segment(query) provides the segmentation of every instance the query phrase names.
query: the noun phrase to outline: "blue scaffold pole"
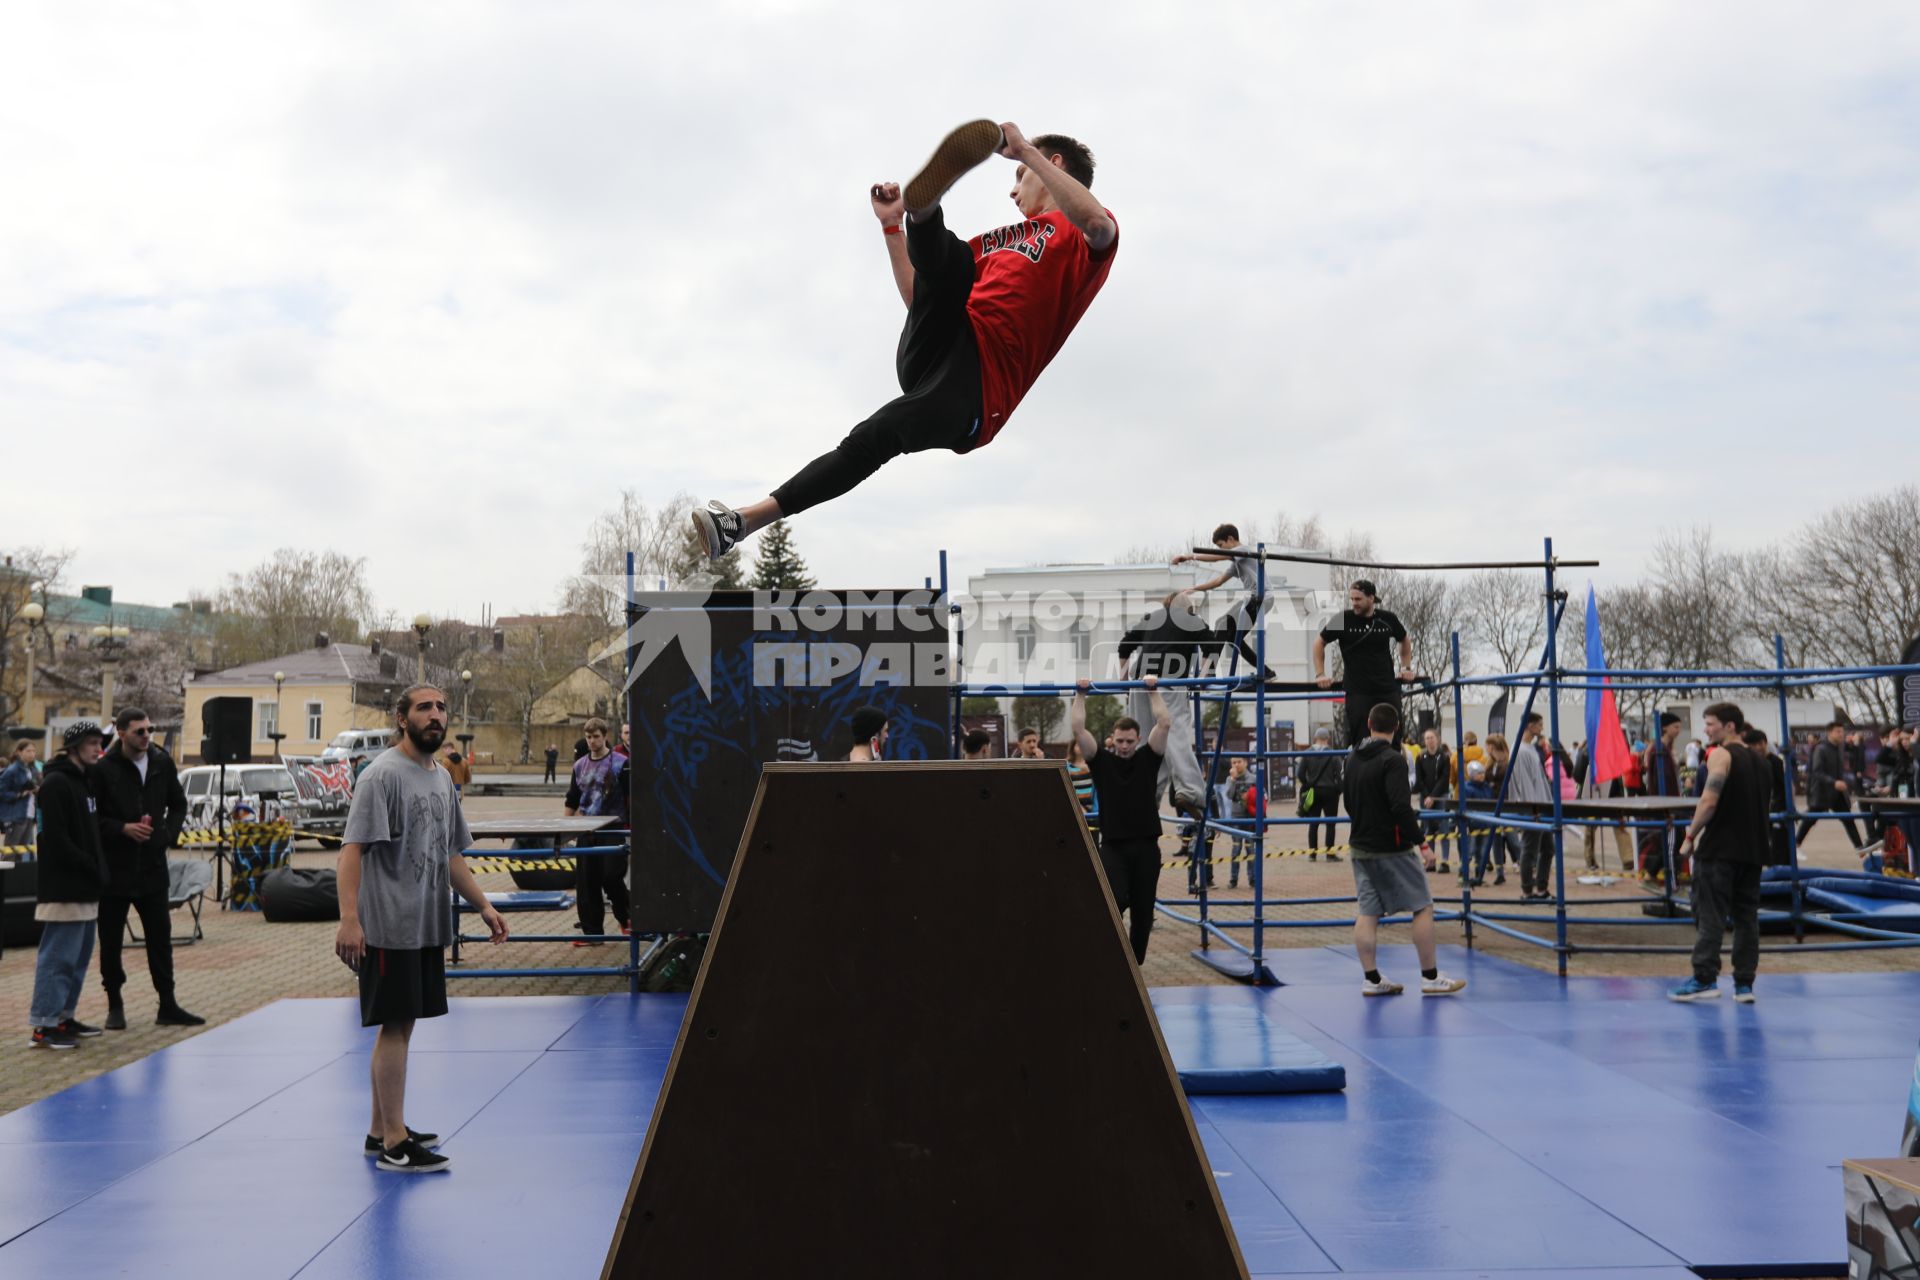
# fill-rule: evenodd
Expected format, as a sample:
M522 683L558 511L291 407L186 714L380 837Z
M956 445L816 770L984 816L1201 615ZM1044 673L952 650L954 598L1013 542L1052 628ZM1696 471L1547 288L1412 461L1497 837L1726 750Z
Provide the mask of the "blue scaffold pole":
M1473 923L1471 887L1473 843L1476 838L1467 820L1464 789L1468 778L1464 749L1463 692L1458 680L1461 674L1460 635L1456 630L1450 636L1450 657L1454 677L1453 696L1455 716L1455 762L1459 772L1459 779L1455 787L1455 826L1461 865L1462 924L1466 944L1470 949L1473 944Z
M1552 777L1552 833L1555 879L1556 950L1559 976L1565 978L1568 972L1564 842L1564 817L1558 771L1560 767L1556 751L1561 738L1560 707L1561 678L1557 668L1557 630L1561 613L1555 609L1556 601L1552 538L1545 538L1545 613L1548 627L1545 652L1549 697L1550 738L1548 757L1555 767Z
M1805 920L1803 908L1803 885L1798 873L1797 833L1794 820L1795 808L1791 761L1792 745L1789 723L1789 711L1784 676L1786 669L1783 637L1777 633L1774 638L1775 662L1782 676L1776 688L1780 722L1779 745L1783 758L1785 829L1791 877L1791 915L1796 943L1805 943Z

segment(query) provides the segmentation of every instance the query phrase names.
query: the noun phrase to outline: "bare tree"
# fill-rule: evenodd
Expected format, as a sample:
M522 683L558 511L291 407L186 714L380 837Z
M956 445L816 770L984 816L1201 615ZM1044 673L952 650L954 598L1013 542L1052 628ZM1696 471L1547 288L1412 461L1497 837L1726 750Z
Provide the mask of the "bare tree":
M239 665L310 647L319 633L341 643L356 641L373 618L374 606L365 578L365 561L330 551L318 552L281 548L266 561L243 574L232 574L217 597L216 640L222 666Z
M1771 588L1791 660L1823 666L1886 665L1897 663L1908 640L1920 631L1920 550L1914 535L1920 528L1920 488L1909 484L1886 493L1848 502L1821 515L1795 533L1782 554L1764 566L1765 585ZM1836 687L1835 692L1873 719L1886 724L1899 716L1890 680L1865 680Z
M1459 626L1458 591L1446 577L1435 573L1379 570L1374 579L1383 606L1395 613L1409 634L1416 674L1441 681L1452 677L1451 635ZM1463 636L1462 674L1471 674L1470 655Z
M738 587L742 581L742 567L737 547L716 565L708 561L694 531L690 515L697 504L692 494L679 491L658 507L649 506L633 489L623 490L617 505L594 518L582 543L581 569L561 589L561 612L599 617L610 627L624 624L627 554L634 553L634 589L644 591L695 587Z
M1501 673L1515 673L1533 669L1535 653L1544 643L1546 619L1543 582L1528 571L1496 569L1473 572L1464 579L1458 591L1457 611L1464 624L1463 630L1493 657Z
M7 554L0 572L0 725L13 725L22 719L28 660L46 664L53 660L53 630L62 620L57 603L48 597L59 588L73 555L72 550L22 546ZM35 629L20 612L29 602L39 605L44 613L41 624ZM36 641L34 654L29 654L26 646L30 636Z

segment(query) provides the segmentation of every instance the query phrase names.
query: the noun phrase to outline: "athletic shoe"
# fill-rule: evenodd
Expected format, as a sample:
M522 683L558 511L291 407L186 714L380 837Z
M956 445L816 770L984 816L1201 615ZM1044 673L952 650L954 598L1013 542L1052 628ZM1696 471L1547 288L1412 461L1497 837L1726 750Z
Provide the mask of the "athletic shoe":
M1377 983L1368 982L1364 981L1361 989L1363 996L1372 997L1397 995L1402 993L1404 989L1402 985L1383 979Z
M450 1170L451 1162L449 1157L430 1151L410 1137L396 1148L383 1148L376 1158L376 1167L379 1171L405 1174L441 1172Z
M967 172L995 155L1004 144L1004 136L999 125L990 120L980 119L963 124L952 131L942 140L929 160L902 189L903 202L908 214L920 214L936 206L947 191Z
M1340 862L1342 860L1338 854L1329 851L1326 855L1326 860L1329 862Z
M1448 874L1452 871L1449 862L1443 859L1438 864L1437 870L1441 874Z
M1704 984L1691 977L1687 982L1672 990L1668 993L1671 1000L1682 1002L1691 1002L1718 999L1720 992L1716 983Z
M603 945L600 941L586 939L573 940L570 945L575 948L597 947Z
M710 559L719 560L742 539L743 520L740 513L717 501L710 501L706 508L693 510L690 515L696 531Z
M1311 862L1317 862L1320 856L1316 853L1310 853L1307 858Z
M1503 885L1507 882L1504 872L1498 872L1493 884L1497 887Z
M412 1130L409 1126L407 1130L408 1140L430 1151L435 1150L440 1142L440 1134L422 1133ZM384 1144L380 1139L370 1134L364 1140L364 1154L370 1158L379 1156L384 1149Z
M1436 997L1453 995L1465 989L1467 985L1466 980L1454 978L1438 972L1435 978L1422 980L1421 987L1422 996Z
M59 1023L56 1029L64 1034L78 1038L88 1038L97 1037L103 1034L102 1028L89 1025L72 1018L68 1018Z
M110 1005L109 1011L105 1023L105 1030L121 1031L127 1029L127 1024L123 1005L117 1002Z
M163 1005L158 1012L156 1026L205 1026L206 1018L193 1014L176 1004Z
M78 1047L78 1038L62 1031L57 1027L35 1027L32 1032L30 1048L58 1050L70 1050Z
M1735 983L1733 999L1737 1002L1750 1004L1755 1002L1755 996L1752 984Z

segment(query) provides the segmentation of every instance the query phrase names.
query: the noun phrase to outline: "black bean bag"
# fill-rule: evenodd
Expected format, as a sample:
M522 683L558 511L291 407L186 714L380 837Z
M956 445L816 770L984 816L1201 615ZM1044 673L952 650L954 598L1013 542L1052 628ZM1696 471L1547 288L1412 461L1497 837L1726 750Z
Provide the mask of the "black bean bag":
M260 887L259 898L265 918L270 922L332 921L340 919L337 873L334 869L309 869L281 868L268 875Z

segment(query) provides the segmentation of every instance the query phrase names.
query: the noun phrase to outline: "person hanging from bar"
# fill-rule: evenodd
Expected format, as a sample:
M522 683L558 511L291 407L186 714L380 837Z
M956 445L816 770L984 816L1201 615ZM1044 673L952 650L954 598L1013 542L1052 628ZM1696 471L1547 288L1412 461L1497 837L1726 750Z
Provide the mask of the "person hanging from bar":
M1114 722L1109 747L1098 742L1086 728L1088 679L1079 679L1071 708L1071 729L1090 768L1100 817L1099 852L1118 909L1129 915L1129 940L1137 963L1145 963L1152 928L1160 868L1159 836L1161 831L1157 781L1162 756L1168 744L1171 721L1167 703L1158 689L1156 676L1145 676L1146 692L1152 708L1153 724L1142 742L1141 726L1135 719L1123 716Z
M1213 591L1236 579L1247 593L1221 620L1220 628L1226 641L1236 647L1241 659L1240 674L1250 676L1258 670L1263 680L1271 681L1276 677L1270 666L1263 666L1253 640L1269 601L1261 592L1260 565L1256 559L1228 554L1182 553L1172 557L1171 564L1176 566L1189 562L1226 562L1226 569L1213 578L1195 585L1196 592ZM1223 552L1230 553L1241 548L1239 531L1233 523L1222 523L1213 531L1211 542Z
M938 448L965 454L989 444L1066 340L1105 283L1117 251L1118 223L1089 191L1095 169L1092 153L1082 142L1057 133L1028 140L1016 124L974 120L950 132L918 174L905 185L877 182L869 191L873 213L881 223L895 282L909 313L896 350L896 374L902 393L856 427L833 449L808 464L764 499L736 510L716 501L691 514L697 532L713 560L764 526L840 496L857 486L894 457ZM996 154L1017 162L1011 195L1022 221L963 241L946 229L939 201L960 177Z

